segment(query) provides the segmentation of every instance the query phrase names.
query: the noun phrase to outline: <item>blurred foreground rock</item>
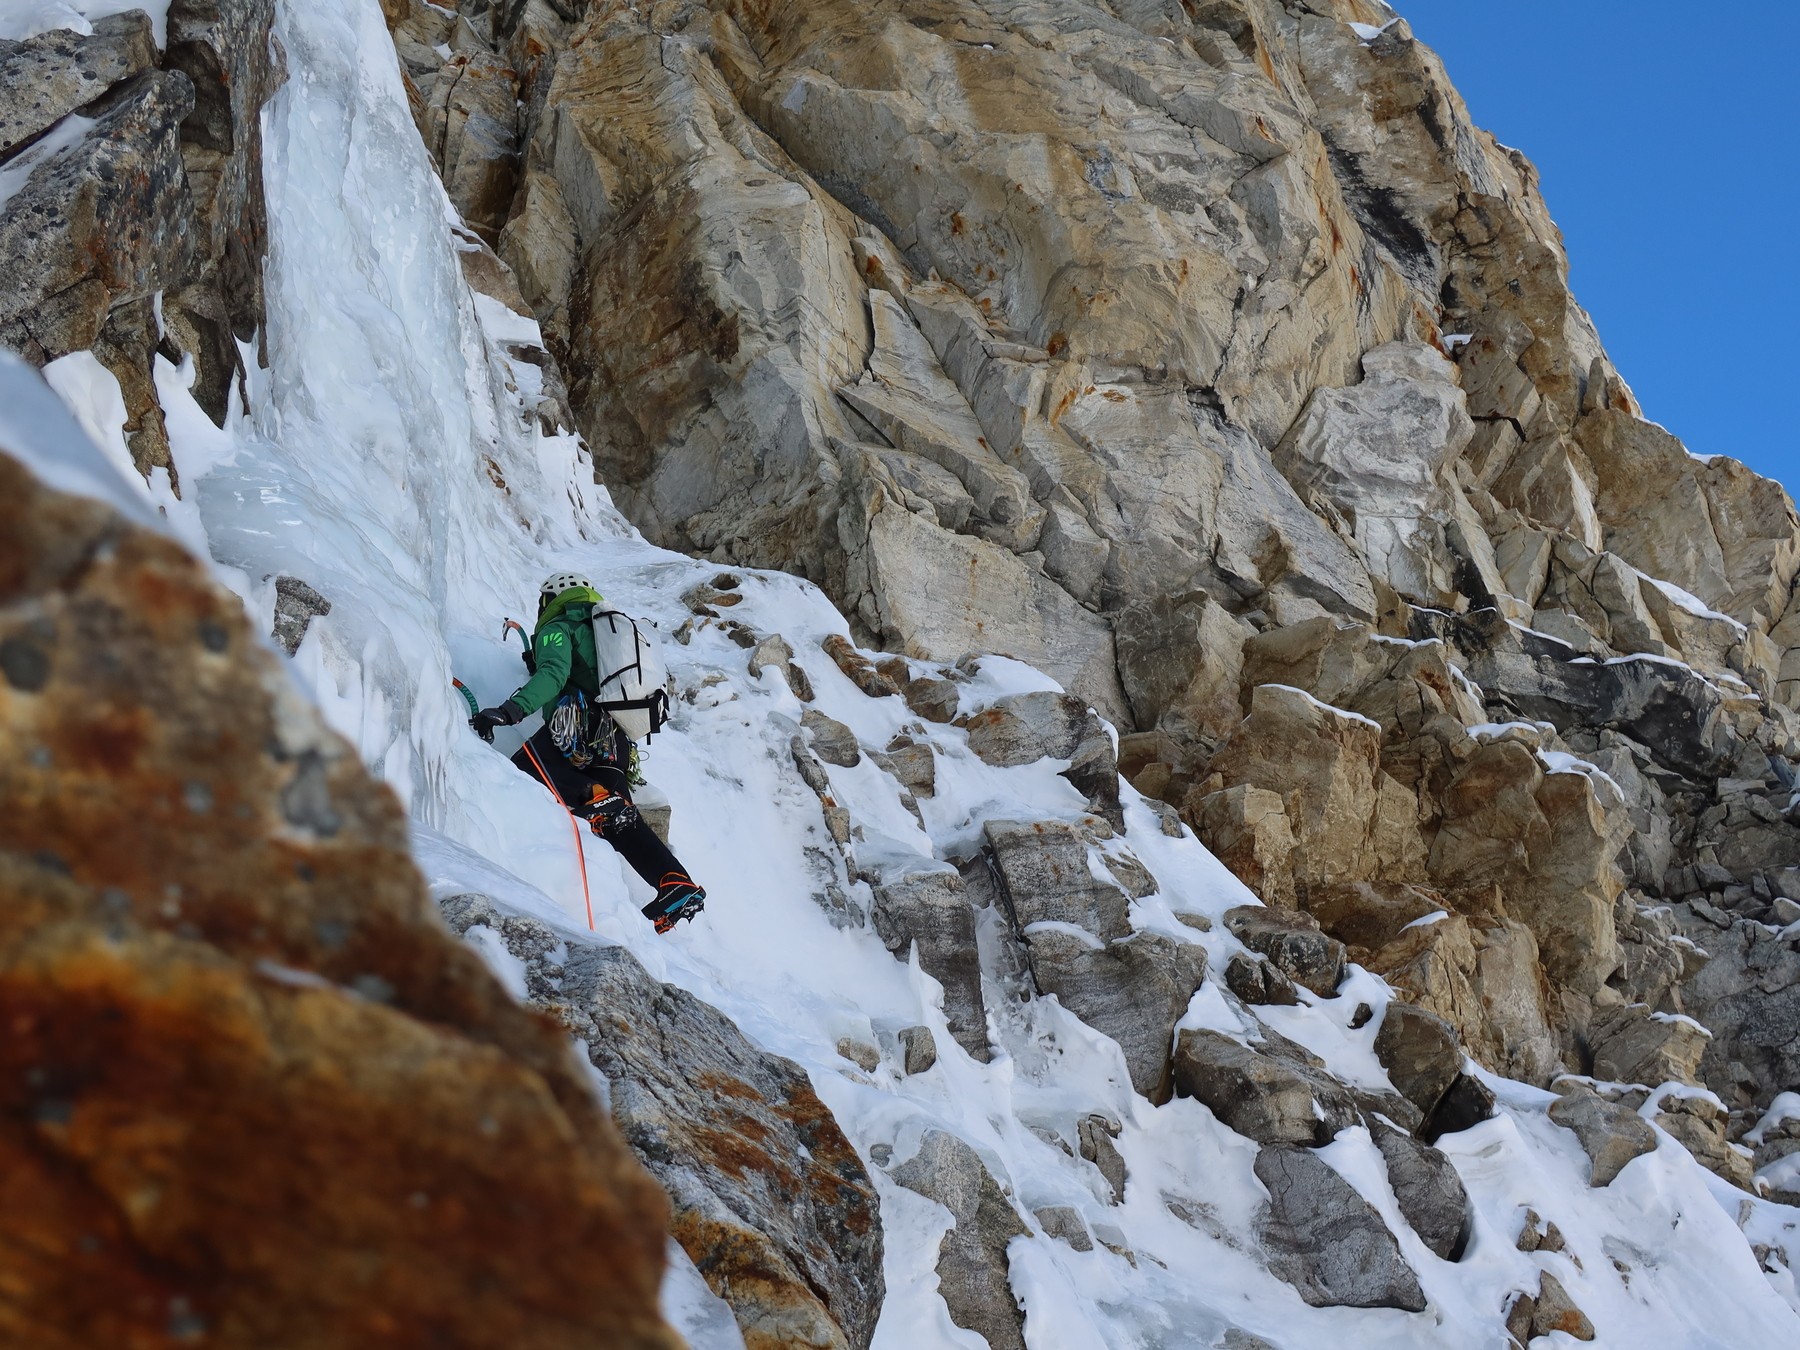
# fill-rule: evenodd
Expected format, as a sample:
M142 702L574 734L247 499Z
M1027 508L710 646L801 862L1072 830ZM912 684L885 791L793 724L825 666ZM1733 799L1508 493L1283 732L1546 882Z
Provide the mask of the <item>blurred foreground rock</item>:
M667 1204L607 1119L560 1031L522 1010L436 918L411 860L401 806L295 691L234 597L178 546L95 502L50 491L0 452L0 1019L0 1245L8 1254L0 1304L0 1343L49 1349L200 1343L214 1345L675 1346L657 1311Z

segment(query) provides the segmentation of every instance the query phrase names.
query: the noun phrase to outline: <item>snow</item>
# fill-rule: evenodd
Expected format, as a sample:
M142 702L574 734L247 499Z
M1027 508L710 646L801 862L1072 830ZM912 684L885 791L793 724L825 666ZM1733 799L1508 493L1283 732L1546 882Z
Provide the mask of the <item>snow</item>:
M1686 1015L1655 1011L1650 1014L1652 1020L1667 1025L1676 1025L1685 1026L1700 1033L1710 1040L1712 1032L1695 1019Z
M1554 643L1571 651L1576 650L1574 646L1567 640L1510 619L1506 621L1509 627L1543 640Z
M83 140L95 122L75 113L61 119L27 148L0 166L0 211L4 211L10 199L26 186L32 176L41 165L54 159Z
M1625 792L1610 775L1591 762L1564 751L1542 748L1537 751L1538 758L1546 765L1547 772L1554 774L1578 774L1586 777L1596 784L1605 783L1622 803L1625 799Z
M103 501L140 523L151 524L156 519L144 499L142 480L132 473L129 479L120 472L116 460L99 447L100 438L90 432L29 365L11 353L0 348L0 443L17 455L46 483L60 490ZM85 370L85 363L76 363L70 371ZM93 409L83 406L82 412L92 415ZM102 424L102 436L110 435Z
M1271 683L1268 687L1277 688L1298 694L1315 708L1341 718L1365 725L1379 732L1381 728L1379 723L1369 717L1325 703L1307 691L1286 684Z
M1661 664L1680 669L1702 678L1690 665L1676 658L1654 653L1632 653L1609 658L1603 663L1610 666L1640 661Z
M1119 1048L1049 999L1023 997L989 958L991 1063L976 1063L947 1032L939 986L911 960L895 960L868 925L837 928L817 898L835 887L866 909L870 876L942 869L972 851L989 819L1088 821L1087 804L1050 761L1001 770L980 762L955 726L920 726L900 698L866 698L818 646L849 627L816 587L792 576L740 568L735 621L787 638L826 712L875 747L905 728L937 754L937 795L919 801L922 826L872 761L828 770L833 793L863 829L843 859L788 751L803 708L781 679L749 677L746 652L710 620L664 650L682 693L672 725L648 747L645 770L673 805L672 846L710 893L701 921L658 939L637 913L643 886L602 843L586 849L595 931L588 933L570 823L547 792L506 762L519 728L490 749L469 732L453 671L487 704L506 696L524 676L500 619L527 616L540 579L554 570L587 571L615 604L672 634L690 616L678 597L727 569L650 546L616 514L576 436L542 434L528 405L535 371L504 348L538 340L534 325L470 295L456 262L460 230L420 144L379 8L365 0L289 0L278 8L278 37L293 73L265 113L269 370L254 369L221 431L192 403L191 368L157 365L183 498L122 472L118 390L89 357L51 374L97 446L21 363L0 357L0 435L52 483L105 499L202 547L266 631L278 574L300 576L331 600L288 668L411 812L415 853L435 898L473 891L548 923L562 940L625 945L649 971L720 1008L758 1045L799 1062L870 1170L880 1197L887 1293L874 1350L980 1345L950 1323L934 1268L947 1210L891 1182L874 1157L908 1158L928 1129L949 1129L979 1151L1022 1210L1071 1205L1097 1236L1129 1247L1136 1261L1035 1236L1014 1241L1011 1273L1032 1350L1212 1347L1234 1328L1284 1346L1425 1347L1498 1344L1498 1308L1552 1268L1610 1343L1718 1347L1800 1341L1787 1287L1758 1268L1743 1234L1780 1232L1779 1206L1740 1210L1672 1140L1593 1191L1579 1142L1544 1116L1552 1094L1483 1075L1504 1106L1498 1118L1440 1141L1469 1188L1475 1238L1461 1264L1438 1262L1403 1224L1367 1132L1348 1130L1323 1155L1390 1220L1433 1305L1429 1313L1313 1308L1266 1270L1255 1235L1265 1192L1251 1170L1257 1149L1190 1099L1154 1106L1131 1091ZM1216 973L1243 947L1225 930L1224 913L1257 900L1188 830L1168 836L1155 806L1122 785L1126 830L1102 849L1135 854L1160 885L1130 908L1134 926L1200 941ZM1270 1028L1318 1053L1345 1082L1385 1087L1372 1042L1392 991L1354 965L1336 995L1251 1013L1208 978L1181 1023L1251 1040ZM667 1315L700 1350L734 1350L742 1342L690 1264L675 1258L663 1289ZM835 1053L846 1034L873 1042L912 1024L933 1030L939 1063L924 1075L861 1074ZM967 707L1057 684L1022 662L990 656L957 673ZM1090 1113L1114 1119L1131 1179L1122 1204L1077 1147L1077 1122ZM1512 1244L1524 1205L1555 1220L1580 1258L1521 1254ZM469 937L515 994L522 975L486 930ZM1002 919L985 914L980 949L992 959ZM1182 925L1176 913L1210 917L1209 933ZM1378 1017L1351 1027L1365 1002Z
M195 505L178 497L167 468L155 467L147 479L139 474L133 464L124 429L128 414L118 380L91 352L76 352L45 365L43 377L73 416L89 442L98 447L127 494L146 502L169 531L196 553L205 553L208 538ZM160 356L155 358L159 366L175 369ZM191 385L191 363L184 367ZM180 385L180 393L185 396L188 385ZM232 586L242 594L240 583Z
M1379 26L1366 24L1358 22L1351 22L1347 25L1355 33L1362 45L1366 46L1370 45L1396 23L1398 19L1393 19Z
M159 48L166 46L169 0L8 0L0 9L0 39L20 40L58 29L71 29L84 35L93 33L93 23L109 16L134 10L144 10L150 17L155 40Z
M1800 1152L1783 1156L1756 1173L1756 1178L1770 1188L1793 1192L1800 1192Z
M665 1317L692 1350L743 1350L744 1340L728 1305L710 1290L700 1273L677 1242L670 1238L667 1243L668 1264L661 1289L661 1302Z
M986 654L975 663L973 675L959 687L958 716L968 716L983 710L1002 698L1034 692L1064 692L1060 684L1034 667L1009 657ZM928 673L941 678L945 672L935 670L927 671L924 663L913 663L917 673Z
M1096 951L1103 950L1105 945L1100 938L1076 924L1054 920L1040 920L1027 925L1022 931L1027 940L1039 934L1059 934L1072 938L1082 945Z
M1745 626L1737 620L1711 608L1691 593L1672 583L1640 572L1639 575L1649 582L1680 607L1701 618L1724 622L1741 634L1746 631Z
M1468 734L1476 740L1485 742L1515 737L1521 737L1534 745L1546 736L1556 734L1553 724L1540 721L1511 720L1503 723L1484 723L1472 725L1467 728Z
M1421 928L1430 926L1448 919L1449 912L1441 909L1433 911L1414 920L1403 926L1402 932L1415 928Z
M1753 1129L1745 1134L1745 1141L1753 1145L1761 1144L1765 1139L1767 1131L1788 1120L1800 1120L1800 1092L1789 1091L1778 1094Z

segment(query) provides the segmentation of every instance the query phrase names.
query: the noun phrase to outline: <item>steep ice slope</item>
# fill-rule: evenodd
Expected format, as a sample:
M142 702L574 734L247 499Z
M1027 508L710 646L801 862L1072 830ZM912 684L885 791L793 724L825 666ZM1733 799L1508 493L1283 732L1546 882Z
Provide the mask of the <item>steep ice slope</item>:
M1549 1094L1497 1082L1503 1113L1443 1142L1471 1195L1474 1235L1460 1264L1438 1262L1403 1223L1367 1131L1348 1129L1323 1154L1385 1217L1431 1301L1427 1313L1311 1308L1267 1270L1254 1232L1263 1189L1250 1170L1257 1149L1191 1100L1153 1108L1131 1091L1119 1050L1048 999L1014 1003L991 1026L998 1053L984 1066L960 1053L944 1026L934 981L890 956L868 926L835 927L818 903L820 857L833 857L818 800L800 780L787 749L801 707L777 674L749 677L746 652L712 624L668 650L685 698L675 727L653 745L648 771L674 804L673 844L712 895L703 921L659 941L636 914L636 885L602 844L587 850L596 932L633 950L652 973L717 1005L760 1045L801 1062L863 1158L904 1163L928 1128L946 1128L972 1144L1015 1200L1032 1235L1012 1243L1012 1277L1032 1347L1213 1346L1235 1327L1283 1346L1500 1346L1499 1312L1511 1291L1536 1289L1538 1270L1552 1271L1610 1344L1713 1346L1784 1343L1800 1334L1792 1277L1764 1278L1737 1223L1768 1239L1787 1213L1723 1188L1668 1139L1601 1191L1584 1187L1586 1160L1572 1135L1545 1119ZM498 633L501 615L522 613L545 572L585 570L615 602L674 631L689 616L679 597L719 568L647 546L612 510L575 439L541 435L527 414L536 369L502 352L532 325L469 293L456 264L456 224L413 129L379 10L370 0L286 4L279 28L293 77L268 111L270 368L223 435L183 396L181 371L161 370L178 465L199 515L171 522L210 551L257 615L269 619L276 574L300 575L332 600L296 655L295 674L413 809L423 866L442 893L474 888L580 935L586 928L568 822L549 797L466 730L452 670L492 703L518 682L518 661ZM1003 770L981 764L955 728L928 727L940 778L917 823L873 764L830 770L833 792L863 829L857 857L866 870L965 851L987 819L1081 820L1086 805L1049 762ZM875 748L914 721L900 700L866 698L818 648L819 638L848 629L815 588L783 575L743 573L733 619L791 642L826 711ZM1239 947L1219 923L1203 934L1175 914L1218 916L1251 897L1188 833L1170 838L1149 805L1126 789L1126 842L1161 885L1133 907L1133 925L1205 945L1216 973ZM933 1271L948 1213L872 1168L882 1197L888 1297L875 1343L888 1348L981 1343L950 1323ZM1379 982L1360 974L1339 998L1266 1013L1279 1030L1326 1058L1339 1077L1381 1081L1370 1047L1379 1018L1351 1031L1354 1005L1386 1001ZM939 1066L915 1077L855 1072L835 1051L839 1039L922 1022L936 1031ZM1073 1141L1074 1121L1093 1113L1116 1119L1131 1183L1119 1205L1095 1168L1033 1130ZM1104 1242L1083 1253L1039 1233L1031 1211L1071 1205ZM1512 1243L1527 1205L1561 1228L1568 1254L1522 1255ZM986 662L965 700L1051 684L1009 662ZM1209 981L1189 1010L1187 1024L1238 1032L1237 1016ZM61 379L58 387L105 433L104 381ZM687 1282L691 1328L719 1313Z

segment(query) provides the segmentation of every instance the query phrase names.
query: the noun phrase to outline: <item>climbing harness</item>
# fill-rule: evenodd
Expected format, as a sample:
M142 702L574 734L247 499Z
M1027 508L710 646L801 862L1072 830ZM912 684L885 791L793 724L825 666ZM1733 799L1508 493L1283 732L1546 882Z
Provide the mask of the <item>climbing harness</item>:
M588 928L592 931L595 927L593 916L590 889L585 861L585 851L576 819L527 740L523 747L538 771L538 777L549 787L559 804L568 812L577 850ZM462 694L469 706L472 717L479 713L479 705L475 695L459 678L453 677L452 683Z

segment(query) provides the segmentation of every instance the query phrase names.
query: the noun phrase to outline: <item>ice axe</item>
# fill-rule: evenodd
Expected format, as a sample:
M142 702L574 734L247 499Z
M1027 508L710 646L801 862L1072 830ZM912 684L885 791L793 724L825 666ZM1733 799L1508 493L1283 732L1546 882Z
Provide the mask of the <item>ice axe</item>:
M530 640L524 627L517 621L509 617L503 621L502 636L503 644L509 631L517 633L522 647L522 659L529 673L535 674L535 663L531 650Z
M491 745L493 739L492 732L477 725L476 719L480 711L480 705L474 692L458 678L453 676L452 681L454 686L462 695L469 709L469 727Z
M468 705L471 719L477 715L480 710L478 701L474 693L460 679L453 676L452 682L455 688L461 692Z

